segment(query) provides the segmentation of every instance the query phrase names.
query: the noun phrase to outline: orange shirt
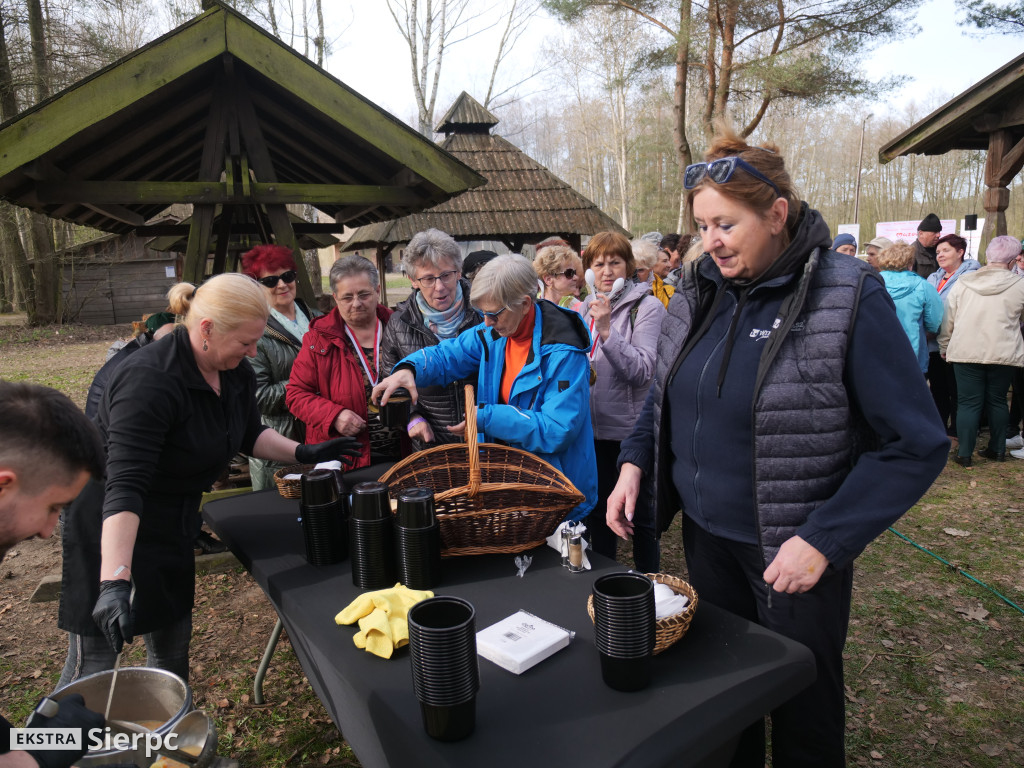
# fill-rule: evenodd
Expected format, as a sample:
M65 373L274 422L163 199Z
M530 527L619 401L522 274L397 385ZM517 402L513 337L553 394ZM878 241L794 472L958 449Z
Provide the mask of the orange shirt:
M531 307L515 333L507 339L505 353L505 363L501 381L500 393L502 402L507 405L514 381L527 361L531 350L536 311L536 304L531 302Z

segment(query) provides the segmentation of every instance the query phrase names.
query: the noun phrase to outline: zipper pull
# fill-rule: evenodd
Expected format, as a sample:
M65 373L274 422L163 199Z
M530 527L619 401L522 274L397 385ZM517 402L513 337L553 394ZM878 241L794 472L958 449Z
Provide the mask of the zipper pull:
M772 587L765 582L765 586L767 591L767 606L770 610L772 607L772 595L773 591Z

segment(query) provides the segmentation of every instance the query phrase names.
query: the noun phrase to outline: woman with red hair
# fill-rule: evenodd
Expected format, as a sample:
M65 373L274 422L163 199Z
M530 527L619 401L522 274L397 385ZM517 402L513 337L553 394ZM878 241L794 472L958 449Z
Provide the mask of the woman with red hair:
M270 308L270 314L264 334L257 343L257 355L251 362L257 381L256 397L263 423L285 436L300 443L305 442L305 425L293 416L286 406L285 391L294 361L301 347L301 339L308 329L310 320L322 314L296 298L297 269L291 249L280 245L259 245L242 255L242 272L260 282ZM283 464L250 457L250 472L254 491L274 487L273 475Z

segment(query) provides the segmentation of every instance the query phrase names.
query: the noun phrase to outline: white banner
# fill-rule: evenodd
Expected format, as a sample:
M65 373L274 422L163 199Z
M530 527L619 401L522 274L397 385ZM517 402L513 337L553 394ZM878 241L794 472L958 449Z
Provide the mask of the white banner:
M853 236L857 244L858 253L861 249L861 241L859 231L859 224L854 223L854 224L839 224L837 234L849 234Z
M876 224L875 237L885 237L894 242L901 240L909 244L913 243L917 237L918 226L921 222L921 219L909 221L881 222ZM940 236L956 233L956 220L940 220L941 228Z

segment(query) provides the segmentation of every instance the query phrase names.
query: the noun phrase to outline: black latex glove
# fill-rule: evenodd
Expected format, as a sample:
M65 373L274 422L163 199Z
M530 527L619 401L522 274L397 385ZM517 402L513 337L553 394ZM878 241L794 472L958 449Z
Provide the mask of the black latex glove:
M81 750L51 749L44 748L27 750L28 754L34 758L41 768L68 768L84 756L90 743L89 731L93 729L103 729L105 725L104 716L85 707L83 695L71 694L56 702L50 701L57 704L59 708L55 715L48 717L37 711L29 718L26 728L81 728Z
M131 609L132 587L128 580L118 580L101 581L99 597L92 612L92 617L116 653L120 653L125 642L132 643L134 631Z
M359 457L362 453L362 443L354 437L343 436L315 444L299 444L296 449L296 461L302 464L313 464L340 459L346 461Z

